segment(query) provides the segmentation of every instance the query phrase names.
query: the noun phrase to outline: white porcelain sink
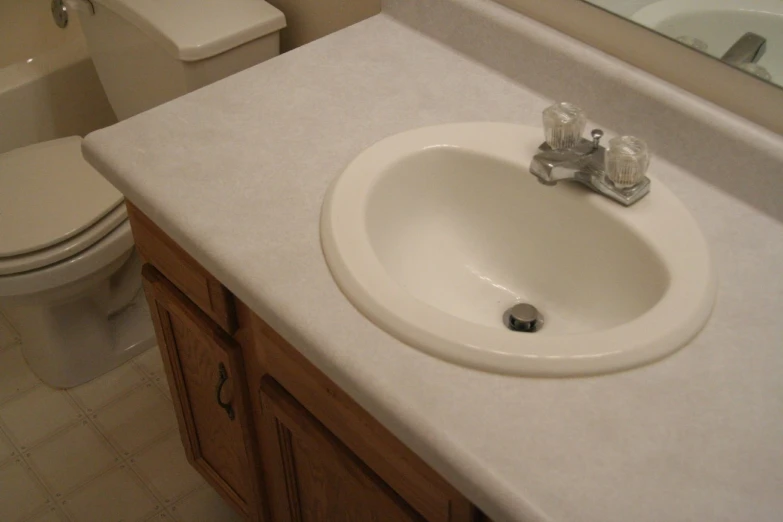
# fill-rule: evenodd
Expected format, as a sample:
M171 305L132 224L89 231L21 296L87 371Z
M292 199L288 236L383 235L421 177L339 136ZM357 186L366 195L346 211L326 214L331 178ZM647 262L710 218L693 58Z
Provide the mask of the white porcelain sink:
M767 39L767 51L758 63L770 73L774 82L783 83L783 1L779 0L663 0L651 4L639 10L632 16L632 20L673 38L684 36L699 38L708 45L707 53L719 58L741 37L748 32L753 32Z
M707 244L694 220L679 200L662 184L655 180L650 195L628 209L578 185L562 182L554 187L542 186L527 170L542 138L541 129L502 123L463 123L416 129L384 139L360 154L334 182L327 195L321 217L322 247L333 276L349 300L374 323L407 344L449 361L493 372L527 375L562 376L616 371L661 358L686 344L706 323L714 301L715 281ZM513 332L504 325L503 314L511 305L530 302L544 315L545 326L536 333Z

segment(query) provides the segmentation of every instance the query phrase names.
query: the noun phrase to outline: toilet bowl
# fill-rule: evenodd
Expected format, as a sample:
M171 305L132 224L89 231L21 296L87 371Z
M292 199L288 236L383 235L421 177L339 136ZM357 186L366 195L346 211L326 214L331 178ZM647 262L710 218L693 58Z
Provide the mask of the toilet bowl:
M22 351L31 369L40 379L51 386L65 388L84 383L124 362L152 345L155 338L140 291L140 262L133 248L133 241L122 196L81 158L81 138L71 137L21 148L0 156L0 311L17 329L23 340Z
M34 374L51 386L67 388L89 381L134 356L154 343L154 332L141 290L140 261L135 251L122 195L81 158L81 137L70 137L29 146L0 155L0 312L15 325L22 339L22 351ZM279 54L279 31L286 26L284 14L263 0L192 0L185 5L179 0L140 2L136 0L66 0L66 5L78 13L90 54L111 105L120 121L262 62Z

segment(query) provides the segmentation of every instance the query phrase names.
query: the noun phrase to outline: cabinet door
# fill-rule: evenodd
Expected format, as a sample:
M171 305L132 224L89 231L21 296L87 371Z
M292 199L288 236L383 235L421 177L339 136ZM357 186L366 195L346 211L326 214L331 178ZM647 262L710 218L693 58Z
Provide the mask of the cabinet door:
M272 378L267 375L262 381L261 399L263 413L264 461L269 484L272 514L275 521L310 522L396 522L424 520L410 506L307 411Z
M190 462L221 495L249 520L261 520L259 465L252 423L241 355L240 346L168 281L151 264L143 267L144 284L179 422L180 434Z

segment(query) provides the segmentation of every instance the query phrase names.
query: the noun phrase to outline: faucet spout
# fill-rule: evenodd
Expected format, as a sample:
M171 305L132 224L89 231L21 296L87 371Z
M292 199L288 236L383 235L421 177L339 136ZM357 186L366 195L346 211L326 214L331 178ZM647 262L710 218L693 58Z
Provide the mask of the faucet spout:
M580 171L588 165L590 159L588 155L578 153L572 150L563 151L547 150L543 150L535 155L530 166L530 172L537 177L540 182L546 185L556 185L559 181L576 179Z

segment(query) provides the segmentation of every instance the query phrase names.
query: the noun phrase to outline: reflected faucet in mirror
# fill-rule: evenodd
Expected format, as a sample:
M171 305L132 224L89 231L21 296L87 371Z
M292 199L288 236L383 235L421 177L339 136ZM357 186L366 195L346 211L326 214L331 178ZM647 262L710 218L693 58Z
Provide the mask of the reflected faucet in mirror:
M748 32L735 42L722 57L722 60L732 65L739 66L748 63L757 63L764 54L766 50L766 38L752 32Z

